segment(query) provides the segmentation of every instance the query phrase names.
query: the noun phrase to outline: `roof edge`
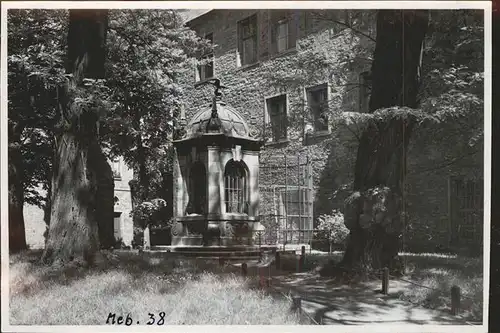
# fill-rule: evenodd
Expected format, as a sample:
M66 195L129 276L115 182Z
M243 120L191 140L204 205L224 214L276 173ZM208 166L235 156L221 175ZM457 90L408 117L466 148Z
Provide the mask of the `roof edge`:
M214 12L217 9L210 9L203 13L192 18L188 20L186 20L185 25L189 26L191 23L205 16L210 13Z

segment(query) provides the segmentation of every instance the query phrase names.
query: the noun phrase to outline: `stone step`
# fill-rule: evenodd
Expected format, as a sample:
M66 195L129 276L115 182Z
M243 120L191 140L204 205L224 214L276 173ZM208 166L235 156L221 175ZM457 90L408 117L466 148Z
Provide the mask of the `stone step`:
M260 257L259 255L245 254L240 253L237 255L218 254L210 253L186 253L188 254L160 251L144 251L145 254L152 257L173 257L181 259L183 258L191 260L195 259L206 260L218 260L223 259L224 261L239 262L254 261L258 261Z
M151 251L158 251L173 252L177 253L182 252L182 253L191 252L254 252L257 253L262 252L276 252L276 246L260 246L262 247L254 246L175 246L177 247L169 246L163 246L157 245L155 246L151 246Z
M185 251L187 252L181 251L170 252L162 251L158 251L153 250L149 251L144 251L153 255L158 254L167 254L171 256L199 257L217 257L215 258L224 257L259 257L260 253L257 251L237 251L233 252L223 251L219 252L211 251Z

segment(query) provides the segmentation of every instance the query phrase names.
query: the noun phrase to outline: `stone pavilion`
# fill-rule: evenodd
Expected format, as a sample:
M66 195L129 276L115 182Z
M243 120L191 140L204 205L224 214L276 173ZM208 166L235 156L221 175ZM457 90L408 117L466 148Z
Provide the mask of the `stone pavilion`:
M259 221L259 153L263 142L259 137L258 131L251 129L243 117L232 107L221 101L220 80L214 79L204 83L212 83L216 88L212 103L194 115L188 124L182 124L176 132L174 143L176 156L174 166L175 181L174 208L175 221L171 229L172 235L172 249L208 247L248 247L254 245L258 231L263 229Z

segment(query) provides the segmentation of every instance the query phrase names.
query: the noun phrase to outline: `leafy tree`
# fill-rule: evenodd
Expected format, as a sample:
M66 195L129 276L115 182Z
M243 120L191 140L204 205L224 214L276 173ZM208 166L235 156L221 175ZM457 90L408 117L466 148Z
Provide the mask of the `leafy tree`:
M133 195L134 205L159 197L165 199L172 210L172 161L173 153L171 141L175 118L180 107L183 88L177 79L187 71L191 69L192 57L209 45L196 36L194 32L184 27L178 12L171 10L117 10L110 12L108 51L109 62L107 67L109 75L107 85L113 93L112 100L114 107L107 120L106 138L110 148L111 155L122 155L128 166L134 170L134 180L131 184Z
M92 12L81 11L73 12L69 20L67 11L9 11L9 112L10 170L11 235L15 240L10 243L20 249L25 247L24 227L22 208L24 201L46 207L46 219L57 223L51 229L44 258L50 262L57 258L63 261L80 256L84 252L90 257L97 245L94 238L95 229L94 220L99 216L97 228L101 247L112 243L112 207L106 199L96 200L96 196L112 200L113 181L99 145L103 145L108 156L125 155L125 160L141 177L132 184L139 202L157 196L165 198L170 204L172 192L171 183L172 150L169 139L182 88L176 81L201 45L208 46L182 25L179 15L172 11L112 11L109 35L105 18L92 17ZM61 224L63 215L76 222L76 229L87 213L90 217L81 243L77 242L74 250L62 238L70 232L66 229L71 223ZM91 193L83 203L80 196L71 196L77 213L63 212L62 203L71 191L67 184L81 177L81 189L77 185L73 190ZM104 53L103 43L107 39L108 81L102 80L105 68L98 68L96 59L103 59ZM91 36L95 31L84 31L99 25L101 35ZM40 183L48 194L47 199L41 195L39 188ZM64 63L66 41L69 45L66 67ZM92 209L97 209L98 214L92 216ZM75 172L66 170L72 164ZM91 179L85 179L82 173L87 173Z
M372 75L372 92L369 105L369 113L377 112L377 117L370 121L361 136L356 160L353 190L353 194L346 200L345 219L346 226L350 229L350 239L341 266L346 267L361 267L365 269L374 269L393 266L398 253L399 236L402 230L402 198L406 167L406 155L410 136L416 121L413 111L419 107L418 95L421 79L420 74L421 58L429 17L426 11L388 11L382 10L378 12L376 43L371 71Z
M273 86L292 88L309 85L328 76L333 83L327 118L333 129L332 142L338 142L337 133L343 128L350 132L357 141L358 150L352 186L353 190L344 207L345 221L351 235L342 266L347 267L359 266L365 269L372 269L384 266L397 266L395 259L405 217L402 202L409 142L413 132L428 128L434 134L423 137L418 133L418 145L411 150L417 153L453 132L460 143L444 139L438 143L448 148L444 165L433 165L437 168L446 168L482 150L483 70L482 11L434 11L429 13L410 11L375 11L377 27L370 27L370 20L355 20L356 16L374 17L372 12L346 14L344 19L339 11L324 11L315 14L317 19L327 20L346 29L324 36L319 34L300 43L295 67L284 75L276 71L270 73ZM360 113L350 105L349 92L361 85L348 73L364 71L371 68L367 87L371 96L368 111ZM292 123L300 127L307 123L308 109L298 105L290 117L298 117ZM413 170L413 172L425 172L424 162ZM430 158L425 164L433 164Z
M48 191L50 186L50 174L53 152L52 128L56 111L56 88L64 79L64 68L63 55L66 41L62 37L67 27L67 12L62 10L9 10L8 15L8 98L9 160L9 249L13 252L26 248L23 212L24 202L46 208L46 198L40 190Z

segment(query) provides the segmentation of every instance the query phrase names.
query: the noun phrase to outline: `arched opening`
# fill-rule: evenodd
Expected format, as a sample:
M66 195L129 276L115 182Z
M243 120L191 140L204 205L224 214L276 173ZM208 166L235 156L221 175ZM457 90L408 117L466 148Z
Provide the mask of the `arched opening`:
M248 214L248 170L243 162L237 162L231 159L226 165L224 174L225 196L225 201L226 213L233 213Z
M203 215L205 212L207 185L206 171L205 167L203 163L199 161L196 161L191 168L189 176L189 202L186 210L188 214L198 214Z

